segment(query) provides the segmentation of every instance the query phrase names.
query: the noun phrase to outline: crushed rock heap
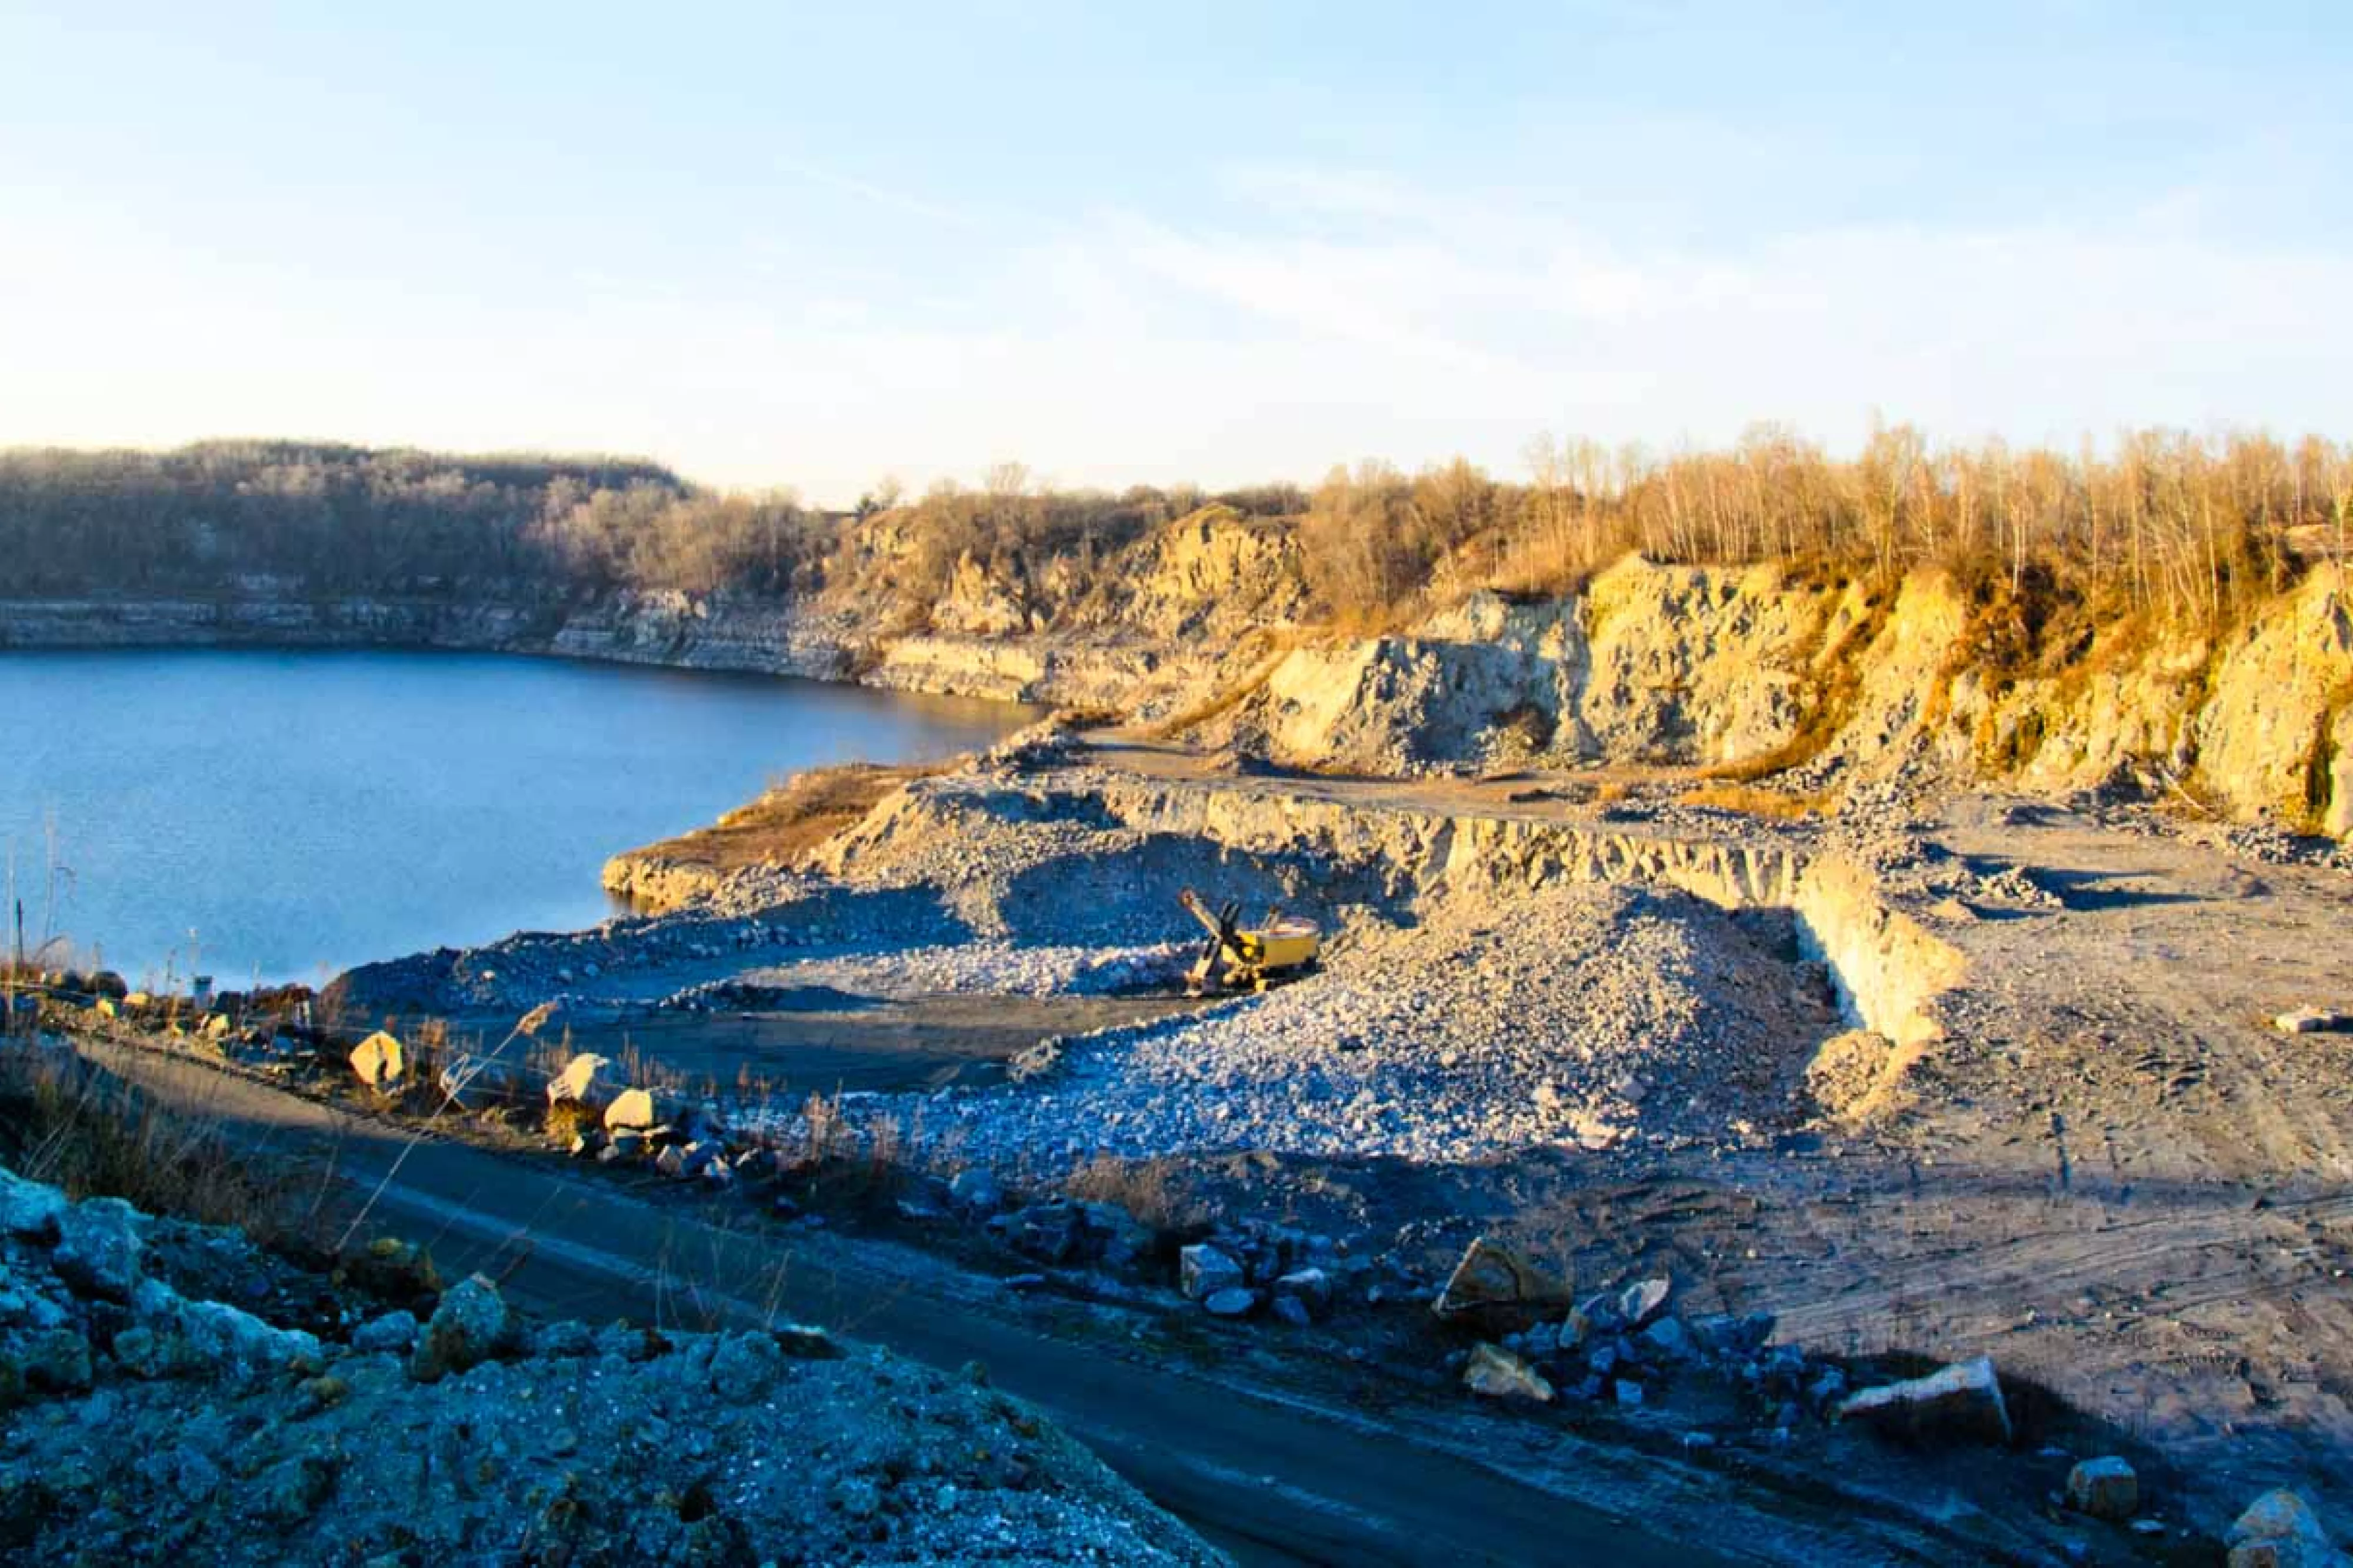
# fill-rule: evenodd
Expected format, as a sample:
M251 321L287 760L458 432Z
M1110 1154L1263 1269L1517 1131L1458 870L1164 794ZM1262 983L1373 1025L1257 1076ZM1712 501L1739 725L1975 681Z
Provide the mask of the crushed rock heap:
M177 1226L109 1198L82 1202L0 1169L0 1555L13 1561L154 1563L1208 1563L1223 1560L1027 1408L1000 1394L811 1331L688 1333L522 1320L480 1275L449 1288L423 1323L405 1310L308 1329L274 1324L226 1301L200 1299L186 1268L152 1267L150 1238ZM229 1277L254 1249L236 1232L213 1231L207 1244Z
M1554 1142L1601 1148L1626 1137L1722 1139L1800 1119L1802 1078L1814 1044L1839 1027L1826 982L1774 955L1732 916L1689 895L1635 887L1566 886L1504 900L1467 893L1436 902L1412 928L1364 923L1325 973L1208 1012L1103 1032L1065 1042L1051 1072L1029 1086L928 1100L924 1125L970 1160L1246 1149L1455 1163Z

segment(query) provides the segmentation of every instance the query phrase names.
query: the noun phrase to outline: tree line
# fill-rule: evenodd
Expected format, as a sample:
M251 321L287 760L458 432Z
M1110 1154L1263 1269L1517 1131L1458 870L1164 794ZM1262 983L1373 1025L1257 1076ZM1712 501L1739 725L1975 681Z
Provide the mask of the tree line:
M1597 570L1633 551L1660 563L1736 565L1777 563L1797 569L1893 579L1917 567L1946 569L1992 593L2063 595L2105 614L2143 613L2217 625L2287 584L2316 554L2344 559L2353 506L2353 448L2312 436L2290 445L2261 433L2132 432L2103 452L2087 441L2072 452L2002 443L1936 447L1913 426L1879 426L1853 458L1840 458L1779 426L1756 426L1731 448L1664 454L1581 440L1540 439L1528 448L1525 480L1503 482L1460 460L1409 475L1380 462L1331 471L1299 523L1317 602L1335 617L1380 621L1477 585L1536 595L1575 591Z
M2260 433L2132 432L2103 450L1939 445L1901 425L1881 427L1850 458L1777 426L1757 426L1729 448L1670 452L1546 438L1529 447L1521 476L1500 479L1461 458L1410 473L1377 460L1335 469L1312 491L1283 483L1212 494L1189 487L1073 490L1043 486L1018 464L1000 465L972 488L945 482L913 499L886 482L845 513L807 508L789 491L734 495L698 487L649 461L536 455L464 457L320 443L213 441L163 453L37 449L0 452L0 552L10 593L385 594L516 598L628 589L776 596L829 591L869 597L900 624L918 625L967 562L1050 624L1083 614L1116 615L1141 540L1210 504L1260 526L1293 530L1316 611L1338 624L1388 625L1478 587L1531 595L1573 592L1599 568L1634 550L1659 563L1757 564L1889 577L1926 565L1963 574L1989 591L2061 593L2100 609L2221 621L2285 584L2315 553L2343 553L2353 500L2353 449L2314 437L2288 445Z

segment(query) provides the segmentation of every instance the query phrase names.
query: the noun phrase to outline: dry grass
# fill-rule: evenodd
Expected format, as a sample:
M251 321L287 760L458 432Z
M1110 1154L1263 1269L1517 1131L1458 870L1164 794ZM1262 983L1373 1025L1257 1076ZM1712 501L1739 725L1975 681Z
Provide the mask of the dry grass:
M1725 810L1746 816L1788 821L1802 820L1830 814L1833 805L1825 795L1791 793L1755 787L1745 784L1720 781L1704 783L1683 791L1676 798L1681 805Z
M705 868L720 874L769 864L792 865L829 838L861 821L883 797L910 781L944 773L947 764L885 766L862 763L810 770L798 774L745 805L723 815L714 826L645 847L636 854Z
M237 1226L265 1246L306 1240L316 1218L319 1189L287 1168L265 1163L232 1142L221 1120L181 1111L64 1049L14 1042L0 1046L0 1144L12 1169L30 1179L58 1186L75 1199L102 1195L121 1198L149 1213L174 1215L209 1225Z
M1214 1213L1187 1184L1180 1170L1167 1159L1132 1160L1100 1154L1076 1169L1062 1184L1068 1194L1084 1201L1105 1203L1120 1207L1140 1222L1164 1233L1182 1233L1209 1224Z

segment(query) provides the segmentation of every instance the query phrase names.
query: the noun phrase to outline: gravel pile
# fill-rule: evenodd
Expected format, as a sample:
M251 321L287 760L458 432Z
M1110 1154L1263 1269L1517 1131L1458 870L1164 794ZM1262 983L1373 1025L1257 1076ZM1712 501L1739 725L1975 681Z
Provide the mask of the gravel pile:
M1409 930L1366 922L1333 948L1324 973L1205 1013L1066 1040L1051 1069L1015 1087L941 1096L921 1102L923 1136L950 1142L964 1160L1071 1161L1092 1155L1244 1150L1455 1163L1550 1142L1600 1148L1632 1136L1668 1142L1748 1137L1804 1110L1794 1097L1812 1046L1840 1027L1821 976L1778 956L1733 917L1688 896L1621 887L1576 886L1509 900L1458 898Z
M811 960L748 971L736 983L784 991L818 985L869 997L906 998L936 995L1096 995L1177 982L1195 953L1190 944L1166 943L1109 948L1092 945L1019 946L997 940L953 945L935 945Z

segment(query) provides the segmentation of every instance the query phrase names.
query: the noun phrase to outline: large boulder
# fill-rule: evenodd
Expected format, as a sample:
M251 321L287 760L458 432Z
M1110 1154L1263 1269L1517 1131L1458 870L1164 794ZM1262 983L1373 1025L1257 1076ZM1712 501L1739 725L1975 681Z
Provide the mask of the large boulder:
M447 1291L425 1326L410 1363L411 1375L418 1382L430 1383L473 1367L513 1347L517 1337L516 1319L493 1283L478 1272Z
M2226 1538L2229 1568L2332 1568L2339 1561L2331 1542L2312 1510L2295 1492L2279 1489L2258 1498L2232 1525Z
M386 1032L378 1030L366 1037L349 1055L350 1065L362 1082L373 1089L387 1089L400 1082L407 1068L401 1041Z
M587 1052L573 1057L545 1087L550 1106L568 1102L590 1106L607 1105L624 1088L613 1076L614 1065L608 1058Z
M1432 1305L1432 1311L1442 1319L1524 1327L1529 1321L1571 1305L1568 1288L1510 1249L1482 1236L1472 1242Z
M1861 1421L1887 1435L1913 1442L1975 1442L2007 1445L2013 1434L1993 1361L1982 1357L1948 1366L1926 1376L1863 1390L1846 1398L1838 1409L1840 1419Z
M659 1124L658 1111L650 1092L641 1089L629 1089L615 1097L605 1111L604 1125L608 1131L627 1131L643 1132Z

